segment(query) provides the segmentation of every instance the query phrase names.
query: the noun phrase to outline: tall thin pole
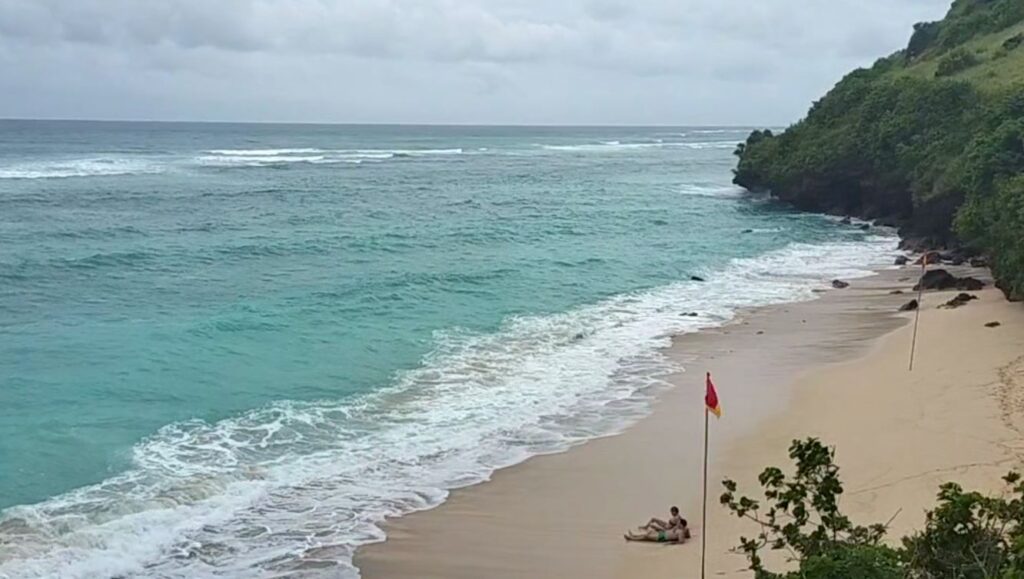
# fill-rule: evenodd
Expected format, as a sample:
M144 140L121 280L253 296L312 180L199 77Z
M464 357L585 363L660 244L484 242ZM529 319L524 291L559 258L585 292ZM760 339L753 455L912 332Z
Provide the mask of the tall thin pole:
M924 287L923 280L925 271L926 273L928 262L928 254L926 253L922 258L922 275L918 285L919 290L917 303L917 307L915 311L915 320L910 354L908 372L913 370L916 347L916 343L921 309L923 308L923 295Z
M705 579L706 565L707 514L707 494L708 453L709 427L709 410L705 404L704 452L703 461L703 501L701 535L701 579Z

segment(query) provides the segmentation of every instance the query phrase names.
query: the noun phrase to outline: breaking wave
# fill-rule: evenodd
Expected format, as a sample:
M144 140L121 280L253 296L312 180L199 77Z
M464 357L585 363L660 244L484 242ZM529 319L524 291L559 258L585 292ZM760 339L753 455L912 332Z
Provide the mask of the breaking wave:
M283 149L219 149L206 151L206 155L196 158L201 165L230 167L235 166L257 167L295 163L325 164L377 162L395 158L458 155L464 153L462 148L436 149L351 149L285 148Z
M93 158L74 159L24 163L5 166L0 166L0 179L43 179L144 174L163 172L163 164L151 159L135 158L117 158L97 157Z
M724 324L741 308L808 299L831 279L870 275L870 268L888 262L896 239L880 236L858 241L790 245L784 249L701 272L706 283L683 282L623 295L558 314L509 318L495 333L477 333L454 327L435 334L433 350L417 368L399 375L388 388L348 399L316 402L281 402L214 423L194 420L167 425L134 447L130 469L104 481L36 504L9 508L0 515L0 577L138 578L330 576L357 577L351 559L356 547L385 538L379 524L386 518L436 506L454 489L486 480L493 471L539 454L561 451L590 439L615 433L644 415L667 374L676 370L662 354L672 335ZM697 310L699 317L680 315Z

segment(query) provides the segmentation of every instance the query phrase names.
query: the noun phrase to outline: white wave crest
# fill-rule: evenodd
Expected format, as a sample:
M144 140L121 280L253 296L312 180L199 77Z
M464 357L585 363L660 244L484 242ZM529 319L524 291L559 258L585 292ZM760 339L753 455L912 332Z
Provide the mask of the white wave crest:
M217 149L206 151L206 155L195 158L200 165L220 167L262 167L295 163L324 164L376 162L405 157L418 157L438 155L456 155L464 153L462 148L434 149L331 149L309 148L269 148L267 149Z
M726 141L692 142L667 142L660 139L646 142L633 142L607 141L595 144L554 145L550 144L543 144L539 145L542 149L550 151L575 152L595 152L599 153L620 152L642 149L654 149L685 148L697 150L710 149L735 149L738 142Z
M315 148L282 148L278 149L218 149L207 151L210 155L255 157L269 157L285 155L304 154L317 154L325 152L321 149Z
M455 328L437 334L435 348L419 367L400 376L390 388L349 400L314 403L284 402L215 423L193 421L169 425L135 447L132 469L105 481L34 505L11 508L0 514L0 577L191 577L356 576L350 560L357 546L383 539L381 520L439 504L451 489L483 481L496 469L620 430L646 413L652 396L672 367L661 353L672 335L721 324L732 318L738 308L809 299L831 279L870 275L870 267L886 264L896 245L894 237L871 237L863 241L799 244L755 258L734 260L722 269L703 271L705 283L680 282L649 291L623 295L557 315L511 318L495 333L478 334ZM700 317L680 316L696 309Z
M741 197L748 194L746 190L734 185L722 185L710 184L704 185L688 184L680 188L680 194L688 196L720 198L734 198Z
M41 179L106 176L158 173L164 171L164 165L152 159L130 158L112 158L100 157L92 158L46 161L0 166L0 179Z

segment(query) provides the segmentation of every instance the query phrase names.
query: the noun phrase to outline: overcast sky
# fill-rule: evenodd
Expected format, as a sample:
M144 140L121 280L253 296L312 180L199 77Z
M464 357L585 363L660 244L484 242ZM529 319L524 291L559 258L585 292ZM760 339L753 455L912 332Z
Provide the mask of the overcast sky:
M0 117L406 123L784 125L802 116L808 106L847 72L905 45L914 22L941 18L951 0L0 0Z

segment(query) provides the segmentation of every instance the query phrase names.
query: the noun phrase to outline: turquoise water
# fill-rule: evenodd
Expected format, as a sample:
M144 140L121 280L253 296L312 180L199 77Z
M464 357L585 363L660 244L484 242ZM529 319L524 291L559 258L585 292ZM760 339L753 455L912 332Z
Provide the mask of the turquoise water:
M2 121L0 125L0 509L0 577L221 577L356 574L348 565L353 547L378 538L381 517L438 504L449 489L481 480L497 468L619 429L642 414L669 366L659 353L669 335L724 323L738 307L808 298L811 289L838 275L861 275L895 247L890 237L787 210L731 187L732 150L748 129L644 128L546 128L234 125Z

